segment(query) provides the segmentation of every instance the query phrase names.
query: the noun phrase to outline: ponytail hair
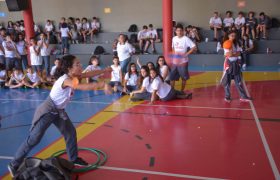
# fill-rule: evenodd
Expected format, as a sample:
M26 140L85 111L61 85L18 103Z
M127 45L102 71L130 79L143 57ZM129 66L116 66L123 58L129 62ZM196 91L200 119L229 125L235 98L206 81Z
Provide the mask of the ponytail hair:
M72 67L74 63L74 59L76 59L76 57L72 55L66 55L62 57L60 61L61 65L60 67L57 67L54 75L55 79L57 79L65 74L68 74L69 72L69 68L71 68Z

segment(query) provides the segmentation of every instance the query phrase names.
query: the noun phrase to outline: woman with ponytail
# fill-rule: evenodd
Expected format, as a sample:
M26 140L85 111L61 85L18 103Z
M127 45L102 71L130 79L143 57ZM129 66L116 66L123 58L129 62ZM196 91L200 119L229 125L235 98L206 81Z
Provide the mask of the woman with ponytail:
M62 58L60 68L57 69L56 74L57 80L54 84L48 97L37 109L34 115L30 131L28 137L24 141L16 153L14 159L9 163L8 168L12 176L14 176L18 168L30 151L39 143L42 138L44 134L51 124L54 124L63 136L65 140L66 144L66 150L70 161L71 161L76 165L86 166L88 163L78 156L78 150L76 132L75 128L65 110L70 101L75 89L82 90L94 90L100 88L104 88L106 93L110 92L109 88L104 82L98 83L84 84L80 84L78 78L85 78L94 76L110 71L110 69L100 70L90 72L86 73L82 73L82 66L79 60L75 56L67 55Z

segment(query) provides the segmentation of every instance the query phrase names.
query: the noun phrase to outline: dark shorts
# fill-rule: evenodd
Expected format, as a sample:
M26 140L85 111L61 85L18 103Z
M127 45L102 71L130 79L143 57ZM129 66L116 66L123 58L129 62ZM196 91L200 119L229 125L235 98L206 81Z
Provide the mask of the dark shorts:
M0 63L6 65L5 55L4 57L4 55L0 55Z
M217 30L222 30L222 28L217 28ZM214 27L209 28L212 30L214 30Z
M230 27L224 27L223 30L224 32L228 32L230 29Z
M117 86L121 86L121 83L117 81L110 81L109 84L111 87Z
M8 71L12 71L13 69L14 67L15 69L16 62L16 58L10 58L6 57L6 70Z
M181 76L182 80L188 80L190 78L188 70L188 63L184 63L186 64L178 65L174 65L171 67L170 74L170 81L178 81L180 78Z

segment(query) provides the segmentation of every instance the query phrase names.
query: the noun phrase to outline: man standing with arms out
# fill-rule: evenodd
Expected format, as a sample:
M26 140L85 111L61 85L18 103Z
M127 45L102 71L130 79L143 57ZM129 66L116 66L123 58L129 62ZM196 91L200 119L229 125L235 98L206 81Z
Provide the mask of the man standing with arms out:
M172 40L172 49L174 54L172 58L171 70L170 75L171 85L174 89L175 83L176 80L177 82L181 76L182 81L182 85L181 89L182 93L185 89L186 85L186 81L189 79L188 64L189 58L188 60L188 55L192 54L196 50L196 46L188 37L184 36L184 29L182 25L178 24L176 27L176 35Z

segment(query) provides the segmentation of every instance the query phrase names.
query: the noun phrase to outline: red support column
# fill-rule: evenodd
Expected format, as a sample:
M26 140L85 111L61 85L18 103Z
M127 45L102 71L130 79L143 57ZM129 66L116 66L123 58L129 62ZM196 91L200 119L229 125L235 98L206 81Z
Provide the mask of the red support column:
M28 45L31 37L34 37L35 33L34 32L34 23L32 9L32 4L31 0L28 0L28 9L24 10L23 12L23 16L25 28L25 34L26 40L28 43ZM28 58L29 63L30 65L30 58Z
M172 48L173 27L172 20L173 22L173 0L162 0L162 14L163 20L162 18L163 30L163 53L166 59L168 60L168 54L171 52Z

